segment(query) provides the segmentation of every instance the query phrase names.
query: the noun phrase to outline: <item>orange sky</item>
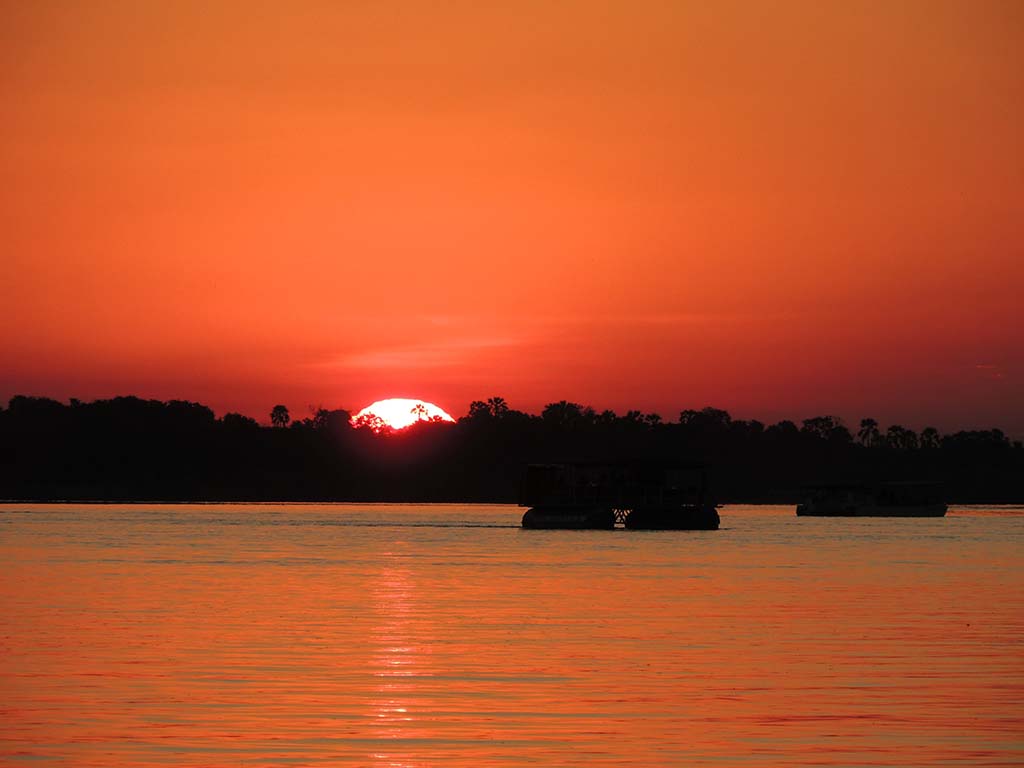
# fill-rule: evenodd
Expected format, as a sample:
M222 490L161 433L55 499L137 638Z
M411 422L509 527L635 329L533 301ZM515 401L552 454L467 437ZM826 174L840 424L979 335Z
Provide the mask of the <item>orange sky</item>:
M499 394L526 411L563 397L614 409L641 408L675 418L679 409L714 404L742 417L799 418L824 412L941 427L996 426L1024 435L1024 58L1024 4L1017 2L525 2L81 3L40 1L0 4L0 307L0 399L18 393L84 398L121 394L194 399L263 418L278 401L302 415L309 404L356 409L382 396L421 396L460 416L473 399Z

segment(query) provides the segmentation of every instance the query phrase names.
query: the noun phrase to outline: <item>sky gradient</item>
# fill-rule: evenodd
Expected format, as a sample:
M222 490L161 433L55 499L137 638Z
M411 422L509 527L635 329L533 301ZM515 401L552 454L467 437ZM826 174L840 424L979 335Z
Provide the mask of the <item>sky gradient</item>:
M680 409L714 405L762 421L830 413L945 429L997 426L1024 436L1024 4L1016 2L529 2L77 3L0 3L0 252L4 264L0 290L0 399L17 393L88 399L119 394L196 400L265 420L276 402L302 416L309 405L355 409L384 397L423 397L460 416L472 400L499 394L524 411L564 398L615 410L638 408L675 419Z

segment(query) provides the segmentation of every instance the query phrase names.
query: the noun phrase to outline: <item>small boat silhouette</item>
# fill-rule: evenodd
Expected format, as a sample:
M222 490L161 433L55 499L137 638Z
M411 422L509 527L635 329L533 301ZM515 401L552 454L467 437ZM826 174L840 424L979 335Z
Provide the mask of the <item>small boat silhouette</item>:
M942 484L933 482L904 481L873 484L831 484L806 487L804 501L797 506L796 512L797 516L910 517L943 517L947 511L947 505L943 499Z

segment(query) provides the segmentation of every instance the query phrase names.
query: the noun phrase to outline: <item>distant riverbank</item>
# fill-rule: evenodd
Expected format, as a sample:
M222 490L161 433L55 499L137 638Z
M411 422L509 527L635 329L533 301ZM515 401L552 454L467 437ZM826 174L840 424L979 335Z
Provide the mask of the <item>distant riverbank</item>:
M736 420L720 409L685 410L671 423L654 414L601 412L564 401L550 404L539 416L508 409L499 398L477 403L457 422L420 422L400 431L353 426L347 412L321 409L303 421L278 418L279 427L266 427L235 413L216 418L211 408L187 401L160 402L129 397L67 404L43 398L15 397L0 413L0 497L44 501L268 501L281 500L446 503L506 503L518 501L523 469L531 463L598 462L692 462L706 466L712 498L721 502L797 503L802 487L825 482L866 483L895 480L939 481L949 503L1011 503L1024 501L1024 447L996 429L964 431L944 435L930 428L917 433L894 424L884 430L868 418L854 434L835 417L824 416L766 425L754 420Z

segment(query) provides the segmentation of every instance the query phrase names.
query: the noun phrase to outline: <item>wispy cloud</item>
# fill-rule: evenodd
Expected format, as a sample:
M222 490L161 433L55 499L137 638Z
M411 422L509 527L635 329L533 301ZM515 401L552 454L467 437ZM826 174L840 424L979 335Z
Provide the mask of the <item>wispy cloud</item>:
M342 355L320 363L324 367L350 369L408 369L456 366L479 357L483 353L524 345L525 340L511 337L489 337L485 338L460 338L445 340L432 340L421 343L385 346L370 350L362 350Z
M595 339L608 338L614 329L633 329L640 334L658 329L688 328L744 321L742 316L707 313L618 313L596 317L569 315L534 315L512 319L451 315L420 316L407 332L412 337L427 337L409 341L397 341L395 328L381 329L389 339L371 346L365 343L341 352L326 355L310 364L314 368L357 370L433 369L478 364L496 354L513 350L530 350L534 356L550 353L565 357L569 346L584 356ZM364 337L373 338L376 333L367 329Z

